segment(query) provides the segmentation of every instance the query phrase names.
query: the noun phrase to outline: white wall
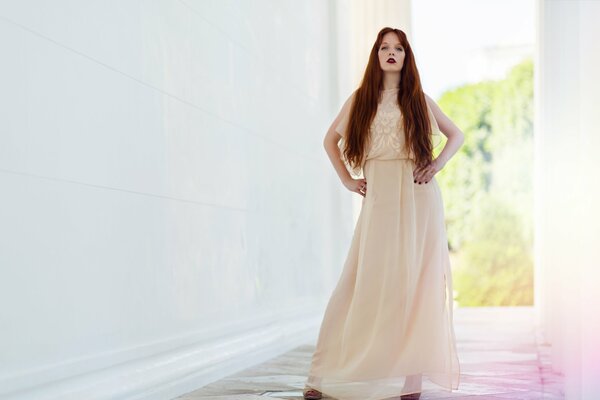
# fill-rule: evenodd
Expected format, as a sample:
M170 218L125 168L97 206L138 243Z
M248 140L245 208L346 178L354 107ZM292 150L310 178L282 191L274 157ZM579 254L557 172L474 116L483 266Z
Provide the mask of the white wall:
M565 375L567 399L600 399L600 320L598 312L600 308L600 185L600 163L597 158L600 147L600 130L598 124L600 81L600 54L597 49L600 38L600 1L537 0L538 44L536 66L535 97L536 101L535 166L536 230L535 234L536 276L535 301L546 341L552 346L552 366Z
M0 47L2 51L0 117L0 398L70 399L169 398L288 350L316 333L327 300L341 270L352 232L352 194L342 187L322 147L322 137L351 88L336 57L353 43L337 43L345 28L336 11L348 2L304 1L217 1L181 0L39 1L1 1L0 6Z

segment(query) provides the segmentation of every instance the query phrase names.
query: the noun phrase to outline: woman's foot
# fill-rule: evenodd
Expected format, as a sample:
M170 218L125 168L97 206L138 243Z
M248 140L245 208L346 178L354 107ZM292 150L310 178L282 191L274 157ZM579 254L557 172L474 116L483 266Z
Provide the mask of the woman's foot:
M322 394L321 392L317 390L312 388L306 387L303 392L304 399L311 400L318 400L322 398Z
M420 397L421 392L416 392L418 393L414 393L403 395L401 395L401 400L418 400Z
M401 400L419 400L421 393L422 377L421 373L413 375L407 376L404 384L403 391L408 392L414 392L410 393L400 396Z

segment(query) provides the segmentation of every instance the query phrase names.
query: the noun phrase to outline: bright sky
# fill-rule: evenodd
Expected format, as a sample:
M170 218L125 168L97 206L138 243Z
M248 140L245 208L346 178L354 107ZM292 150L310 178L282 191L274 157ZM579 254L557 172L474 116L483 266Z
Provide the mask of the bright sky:
M476 79L477 75L490 76L494 75L494 69L503 68L515 63L522 57L521 53L533 50L535 39L535 0L414 0L412 4L413 13L411 46L416 55L416 60L424 90L435 99L445 90Z

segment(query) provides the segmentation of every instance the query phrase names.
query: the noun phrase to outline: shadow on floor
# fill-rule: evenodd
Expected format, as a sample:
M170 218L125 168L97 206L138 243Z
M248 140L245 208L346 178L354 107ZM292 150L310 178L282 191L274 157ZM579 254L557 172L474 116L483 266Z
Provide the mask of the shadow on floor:
M551 370L549 362L549 348L541 343L541 337L534 324L534 307L478 307L474 308L458 308L454 310L454 323L461 370L459 390L451 392L444 390L423 392L421 400L435 399L504 400L564 399L563 377ZM287 399L303 399L302 392L315 344L306 344L273 359L179 397L178 400L241 400L278 398Z

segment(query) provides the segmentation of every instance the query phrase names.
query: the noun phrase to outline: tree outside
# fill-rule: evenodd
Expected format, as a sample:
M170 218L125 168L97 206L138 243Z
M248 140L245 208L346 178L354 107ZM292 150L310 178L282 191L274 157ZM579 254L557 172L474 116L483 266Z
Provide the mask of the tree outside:
M465 132L465 143L440 173L440 185L443 193L449 244L452 254L453 278L456 301L461 306L533 305L533 70L533 61L528 59L515 66L503 80L464 85L444 93L438 101L441 108ZM443 145L436 148L438 154Z

